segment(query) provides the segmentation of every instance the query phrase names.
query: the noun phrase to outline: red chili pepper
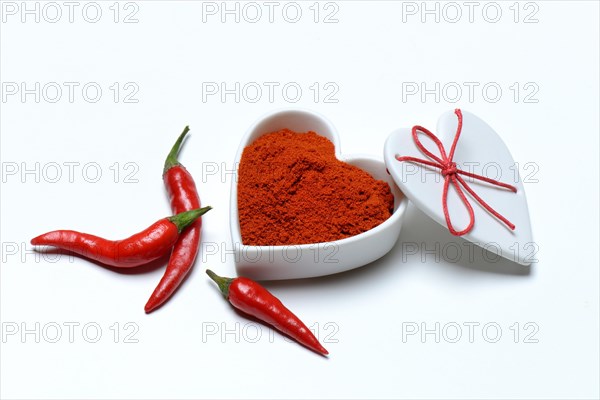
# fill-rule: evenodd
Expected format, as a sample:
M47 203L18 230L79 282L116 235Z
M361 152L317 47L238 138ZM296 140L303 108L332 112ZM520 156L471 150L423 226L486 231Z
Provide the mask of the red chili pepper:
M202 215L211 209L211 206L193 210L159 220L144 230L125 239L113 241L89 234L68 230L59 230L46 233L31 240L31 245L47 245L70 251L107 265L120 268L127 268L139 266L161 257L173 247L182 230Z
M179 286L192 268L199 248L201 233L202 220L199 218L181 234L174 247L164 274L145 306L145 312L150 313L169 299ZM171 204L172 212L179 213L200 207L200 201L194 180L185 167L179 163L177 156L185 136L190 128L186 126L184 130L175 143L166 159L163 174L163 179Z
M212 270L206 270L207 274L218 284L220 290L226 299L236 308L248 314L266 322L310 349L320 354L327 355L328 351L320 344L318 340L300 319L282 304L281 301L274 296L266 289L255 281L244 277L233 278L226 278L218 276Z

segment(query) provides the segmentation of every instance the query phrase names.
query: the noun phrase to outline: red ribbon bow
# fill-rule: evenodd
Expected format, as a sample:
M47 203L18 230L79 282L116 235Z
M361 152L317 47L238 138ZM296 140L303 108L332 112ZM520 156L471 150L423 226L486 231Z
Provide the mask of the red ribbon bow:
M511 185L479 175L475 174L459 169L453 159L456 146L462 130L463 117L460 108L454 111L458 118L458 124L456 132L449 155L447 155L444 147L439 138L427 129L420 126L414 126L412 129L412 136L419 150L433 161L409 156L396 156L396 160L423 164L440 169L441 174L445 179L444 183L442 201L443 210L446 222L449 230L453 235L461 236L471 231L474 225L474 213L471 205L461 188L461 186L472 196L478 201L480 205L510 228L513 231L516 226L481 199L460 175L466 176L486 182L509 190L516 193L518 189ZM451 182L468 211L470 219L469 225L463 231L456 231L452 224L447 205L448 191ZM437 146L440 152L441 158L436 156L424 147L418 137L419 132L423 133L429 137Z

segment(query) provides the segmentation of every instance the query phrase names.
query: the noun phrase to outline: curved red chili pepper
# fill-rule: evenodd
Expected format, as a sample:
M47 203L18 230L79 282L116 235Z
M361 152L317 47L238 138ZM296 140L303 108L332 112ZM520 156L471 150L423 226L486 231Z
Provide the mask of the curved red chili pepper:
M202 219L200 217L181 234L174 247L164 274L145 306L145 312L150 313L168 300L177 289L192 268L199 249L201 234ZM163 180L170 200L172 212L177 213L186 211L200 207L200 202L195 183L191 175L184 166L179 163L177 156L185 136L190 129L186 127L173 146L165 162Z
M142 265L161 257L170 250L177 240L182 230L202 215L211 209L211 207L204 207L175 215L158 221L142 231L122 240L109 240L89 234L68 230L59 230L46 233L31 239L31 245L47 245L70 251L88 258L113 267L124 268L129 268Z
M274 296L265 288L253 280L243 277L233 278L235 279L220 277L210 270L206 270L207 274L218 284L219 288L224 296L234 307L271 325L280 331L286 334L301 344L318 353L325 355L329 354L327 350L320 344L318 340L300 319L282 304L281 301Z

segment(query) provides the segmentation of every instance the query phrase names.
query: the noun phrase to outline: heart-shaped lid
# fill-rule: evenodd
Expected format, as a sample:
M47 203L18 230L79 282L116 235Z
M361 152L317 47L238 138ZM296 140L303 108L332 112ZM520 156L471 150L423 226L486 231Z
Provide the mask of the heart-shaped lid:
M445 113L439 118L436 131L432 133L420 126L399 129L391 133L385 143L384 152L385 163L394 180L410 201L434 220L448 229L450 234L458 235L496 254L524 265L532 264L530 248L534 247L524 187L516 165L509 150L500 137L489 125L472 113L456 110ZM468 208L472 208L471 216Z

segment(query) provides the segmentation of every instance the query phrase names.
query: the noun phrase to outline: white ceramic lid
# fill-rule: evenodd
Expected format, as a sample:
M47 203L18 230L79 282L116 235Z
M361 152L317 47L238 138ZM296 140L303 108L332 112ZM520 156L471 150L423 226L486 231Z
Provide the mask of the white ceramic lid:
M462 128L453 159L460 169L513 185L516 189L516 193L506 189L461 175L474 192L491 207L515 225L515 230L511 229L480 205L475 198L463 190L474 211L474 224L472 230L461 237L503 257L524 265L531 264L533 242L524 187L515 163L507 147L497 133L485 122L472 113L462 111ZM413 138L412 128L401 128L391 133L384 146L384 159L389 172L398 186L412 203L435 221L448 229L442 206L444 179L439 169L418 163L397 160L396 156L408 156L433 161L419 149ZM448 155L458 127L458 117L455 111L449 111L440 117L435 130L427 127L442 143ZM458 232L469 225L469 215L467 209L451 183L448 192L447 205L452 224ZM434 155L441 158L440 152L435 143L424 134L419 132L418 137L424 147Z

